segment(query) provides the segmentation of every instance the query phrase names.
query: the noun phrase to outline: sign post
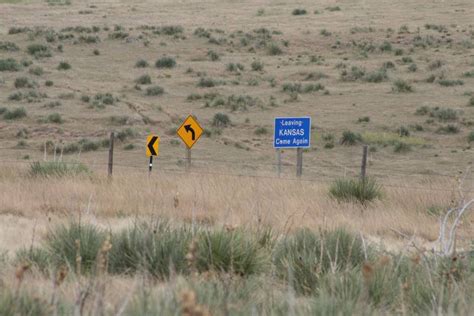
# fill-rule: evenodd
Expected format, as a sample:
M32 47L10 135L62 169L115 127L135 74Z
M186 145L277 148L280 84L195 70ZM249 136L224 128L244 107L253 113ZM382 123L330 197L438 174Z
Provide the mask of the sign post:
M296 175L299 179L302 175L303 165L303 148L310 148L311 128L311 117L281 117L275 118L274 127L274 132L273 147L277 150L278 168L279 177L281 170L281 157L278 151L283 148L297 148L297 154Z
M156 135L152 135L147 136L146 149L146 154L148 158L149 156L149 166L148 170L150 175L152 170L153 164L153 158L154 156L158 156L159 152L159 146L160 138Z
M201 136L203 132L202 128L196 119L191 115L189 115L178 129L177 134L181 139L186 146L186 171L188 172L191 167L191 149Z

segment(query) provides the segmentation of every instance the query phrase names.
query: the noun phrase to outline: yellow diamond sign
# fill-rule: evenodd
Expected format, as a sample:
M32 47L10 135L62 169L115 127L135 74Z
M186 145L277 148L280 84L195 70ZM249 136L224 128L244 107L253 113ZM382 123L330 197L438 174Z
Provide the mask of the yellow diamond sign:
M159 144L160 138L156 135L150 135L147 137L146 146L146 153L147 157L154 156L158 156L159 150Z
M178 128L177 133L178 135L189 149L195 144L202 134L203 130L202 128L194 117L190 115L186 119L180 127Z

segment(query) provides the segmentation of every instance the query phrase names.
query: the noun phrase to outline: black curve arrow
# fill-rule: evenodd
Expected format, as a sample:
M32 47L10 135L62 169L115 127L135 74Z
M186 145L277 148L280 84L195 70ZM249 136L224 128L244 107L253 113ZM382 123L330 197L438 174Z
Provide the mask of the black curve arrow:
M191 135L193 142L195 139L195 132L193 128L192 128L190 124L189 125L185 125L184 127L186 131L187 132L191 132L192 135Z
M147 146L152 156L156 156L157 154L153 146L158 138L157 136L153 136Z

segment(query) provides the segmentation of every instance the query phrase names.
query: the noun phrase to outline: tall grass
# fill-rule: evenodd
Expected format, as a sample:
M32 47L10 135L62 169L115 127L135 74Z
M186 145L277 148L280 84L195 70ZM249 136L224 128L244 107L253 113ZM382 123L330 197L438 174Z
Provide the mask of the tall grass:
M331 186L329 192L331 196L340 201L355 201L364 204L378 198L382 197L381 190L381 186L377 183L375 179L369 178L364 179L366 180L356 179L337 179Z
M62 162L33 162L30 166L29 173L31 176L50 177L58 177L71 176L86 175L90 174L90 170L84 165L80 163L72 163L70 164Z

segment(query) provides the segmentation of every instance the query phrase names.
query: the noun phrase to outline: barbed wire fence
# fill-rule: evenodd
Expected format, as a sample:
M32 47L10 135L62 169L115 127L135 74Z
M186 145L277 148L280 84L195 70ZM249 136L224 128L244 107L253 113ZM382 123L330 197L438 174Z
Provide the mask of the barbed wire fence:
M459 171L451 173L434 171L424 172L415 172L405 169L382 166L373 166L373 162L365 160L366 169L364 172L364 158L361 159L361 164L342 164L335 161L319 161L317 165L311 164L304 165L302 178L296 176L296 163L287 160L281 164L262 161L247 161L243 160L193 156L190 169L186 169L186 157L167 155L160 155L156 161L155 169L161 174L176 175L192 174L206 176L222 176L253 179L265 179L277 181L299 181L305 183L311 183L330 184L337 179L361 177L361 174L366 173L368 177L376 179L384 187L396 189L416 190L430 192L455 192L457 180L461 175ZM104 155L104 159L96 160L81 159L81 152L74 155L64 155L55 151L53 155L47 154L42 155L38 152L38 156L27 159L14 158L10 155L0 155L0 165L7 166L28 166L34 161L59 161L67 165L85 165L92 170L111 174L110 155L115 155L112 160L113 170L123 173L148 174L148 165L144 154L143 161L136 159L137 163L124 162L125 151L114 152L109 149L100 149L93 152L97 155ZM474 188L467 186L463 189L463 193L474 193ZM463 175L463 180L474 182L474 177L467 175ZM0 150L12 150L25 149L15 147L2 147ZM280 175L279 168L285 170ZM365 151L361 150L361 154Z

